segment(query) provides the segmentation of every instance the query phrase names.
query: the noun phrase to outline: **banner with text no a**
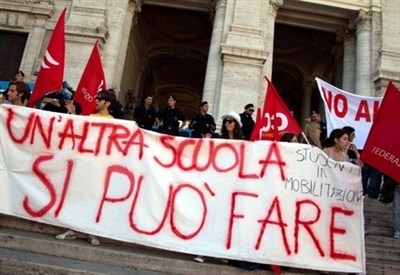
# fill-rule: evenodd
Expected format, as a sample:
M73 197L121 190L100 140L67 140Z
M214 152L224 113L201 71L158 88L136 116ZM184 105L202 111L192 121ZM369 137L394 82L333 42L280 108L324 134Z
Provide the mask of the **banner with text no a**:
M253 142L216 139L192 139L168 136L142 130L134 122L121 120L104 120L94 117L67 115L2 104L0 110L0 213L73 229L103 237L186 253L311 269L344 272L365 272L362 187L359 168L349 163L339 163L330 159L319 149L307 145L265 141Z
M377 114L382 98L383 97L369 97L353 94L340 89L318 78L316 78L320 93L324 103L328 135L334 128L342 128L345 126L352 126L355 130L356 137L353 142L357 147L359 149L363 149L366 139Z

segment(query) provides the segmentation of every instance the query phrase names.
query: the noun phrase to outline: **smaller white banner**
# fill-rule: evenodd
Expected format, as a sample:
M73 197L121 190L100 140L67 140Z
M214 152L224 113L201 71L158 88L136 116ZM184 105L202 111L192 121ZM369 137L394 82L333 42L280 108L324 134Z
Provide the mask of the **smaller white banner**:
M316 78L320 93L324 103L328 136L333 129L342 128L345 126L352 126L355 130L356 137L353 142L357 147L359 149L363 149L364 145L373 122L376 117L378 110L382 100L382 97L367 97L353 94L342 90L318 78Z

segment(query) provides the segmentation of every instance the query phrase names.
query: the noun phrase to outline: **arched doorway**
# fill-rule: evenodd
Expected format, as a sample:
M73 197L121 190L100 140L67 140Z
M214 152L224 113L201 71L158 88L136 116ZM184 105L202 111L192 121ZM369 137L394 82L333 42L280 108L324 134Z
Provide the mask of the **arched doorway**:
M123 93L131 88L132 108L142 100L143 96L150 94L154 95L154 106L158 108L164 106L168 95L173 94L177 99L177 105L183 108L187 119L191 118L198 110L198 105L201 101L212 29L212 24L209 17L209 13L198 11L143 5L132 28L121 88Z
M345 34L350 32L349 23L354 16L355 11L328 5L323 5L309 1L285 0L283 4L278 11L275 23L272 76L272 80L288 107L293 110L298 122L303 123L304 119L309 116L312 111L320 112L324 116L322 101L315 82L316 76L340 88L342 84L343 74L343 58L344 54L343 39Z
M330 81L334 81L337 64L335 62L336 58L333 49L336 45L336 34L332 33L280 24L277 24L275 28L274 55L272 76L273 82L289 109L293 111L296 118L300 121L305 116L302 114L309 115L311 111L322 112L320 109L319 93L313 81L316 76L325 78ZM309 97L309 104L304 104L306 97Z

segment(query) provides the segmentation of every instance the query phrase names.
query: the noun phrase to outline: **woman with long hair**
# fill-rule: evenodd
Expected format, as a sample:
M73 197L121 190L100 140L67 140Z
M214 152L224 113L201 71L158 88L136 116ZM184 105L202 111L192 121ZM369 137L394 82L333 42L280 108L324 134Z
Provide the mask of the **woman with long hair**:
M342 128L342 129L347 132L348 136L349 144L349 146L347 150L347 154L349 158L349 159L351 163L359 165L360 163L360 155L356 146L353 142L353 141L355 137L355 130L353 127L349 126L346 126Z
M242 123L240 119L240 115L237 113L232 111L227 114L222 116L222 120L223 120L222 124L221 133L221 138L228 139L243 139L243 134L241 129L242 125Z
M322 149L321 141L320 140L321 132L322 132L320 123L315 121L309 121L311 122L307 122L304 129L304 133L307 140L309 144L317 147Z
M347 132L342 129L338 128L332 131L329 136L324 143L325 147L323 150L329 157L336 161L349 161L349 157L347 156L347 152L349 144L349 141Z
M221 134L220 138L227 139L240 139L238 140L244 139L243 134L241 129L242 125L241 119L239 114L233 111L232 111L227 114L222 116L222 120ZM205 261L205 257L201 255L199 255L194 258L194 261L202 263ZM210 135L205 137L205 138L210 137L212 136Z

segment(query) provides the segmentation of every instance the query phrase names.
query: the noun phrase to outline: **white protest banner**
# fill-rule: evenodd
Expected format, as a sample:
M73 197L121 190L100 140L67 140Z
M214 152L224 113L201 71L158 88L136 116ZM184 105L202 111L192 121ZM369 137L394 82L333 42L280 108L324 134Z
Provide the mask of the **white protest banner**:
M2 104L0 111L0 213L6 214L118 240L186 253L311 269L344 272L365 272L365 250L363 224L363 204L360 168L349 163L339 163L330 159L320 150L305 144L283 143L264 141L254 142L217 139L193 139L163 135L143 130L131 121L103 119L94 117L67 115Z
M353 142L357 147L359 149L363 149L365 142L382 100L382 97L366 97L346 92L318 78L316 78L320 93L324 103L328 135L334 128L342 128L345 126L352 126L355 130L356 137Z

